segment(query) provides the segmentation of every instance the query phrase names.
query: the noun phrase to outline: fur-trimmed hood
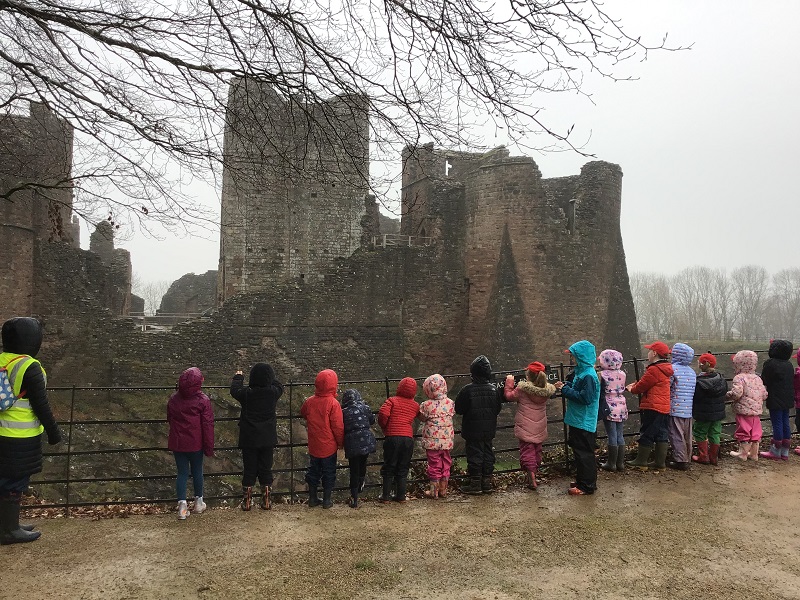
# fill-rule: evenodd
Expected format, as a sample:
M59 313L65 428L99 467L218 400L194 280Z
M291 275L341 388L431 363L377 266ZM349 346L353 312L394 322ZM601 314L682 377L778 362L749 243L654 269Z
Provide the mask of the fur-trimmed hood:
M554 384L546 383L544 388L536 386L531 382L524 379L517 382L517 387L521 390L531 395L541 396L550 398L556 391Z

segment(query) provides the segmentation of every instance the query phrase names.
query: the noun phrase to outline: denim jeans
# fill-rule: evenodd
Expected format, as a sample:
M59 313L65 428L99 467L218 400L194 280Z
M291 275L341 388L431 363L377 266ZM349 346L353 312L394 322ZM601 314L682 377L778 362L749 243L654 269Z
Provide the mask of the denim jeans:
M776 440L791 439L791 430L789 416L789 410L777 410L769 409L770 420L772 425L772 438Z
M186 491L190 469L192 477L195 496L203 496L203 450L193 452L173 452L177 468L176 491L178 500L186 500Z
M608 438L607 442L608 446L624 446L625 442L623 434L624 422L617 422L603 419L603 424L607 434Z
M320 480L322 481L323 490L331 490L335 487L337 459L337 454L334 453L328 457L320 458L309 455L309 467L306 474L305 479L309 486L309 490L313 491L318 488Z

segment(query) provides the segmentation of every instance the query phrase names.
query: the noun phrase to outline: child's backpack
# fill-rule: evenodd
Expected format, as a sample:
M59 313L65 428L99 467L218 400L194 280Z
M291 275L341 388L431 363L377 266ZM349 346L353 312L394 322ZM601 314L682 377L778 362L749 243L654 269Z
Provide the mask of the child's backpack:
M4 411L12 407L16 403L19 398L14 394L13 385L8 375L8 367L19 359L24 357L19 356L4 367L0 367L0 411Z

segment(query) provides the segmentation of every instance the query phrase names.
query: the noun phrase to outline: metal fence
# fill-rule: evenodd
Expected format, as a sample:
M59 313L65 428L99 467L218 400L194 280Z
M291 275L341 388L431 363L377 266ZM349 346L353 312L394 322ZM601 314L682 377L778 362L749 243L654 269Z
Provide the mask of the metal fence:
M106 427L152 425L164 427L167 419L75 419L76 399L79 393L88 391L105 393L111 402L118 393L170 393L174 388L158 387L74 387L68 388L51 388L50 393L69 394L69 419L60 421L61 429L66 432L66 448L44 452L48 460L62 459L66 461L65 477L48 477L47 470L30 484L37 491L46 486L62 486L64 496L56 501L39 492L46 503L38 504L31 508L63 508L67 514L72 507L108 505L167 503L176 502L174 497L146 497L136 494L132 497L75 500L74 486L81 484L108 484L114 482L128 483L135 488L137 482L175 479L175 473L123 473L117 476L102 475L94 477L72 476L74 460L89 460L98 465L105 455L123 454L138 458L138 453L151 452L169 452L163 445L126 445L122 441L119 448L90 449L75 449L75 430L91 427ZM276 446L276 450L287 449L289 455L288 466L274 469L274 474L288 476L288 485L273 487L272 494L286 496L289 502L296 502L306 490L301 478L295 476L304 472L307 466L306 442L295 442L294 425L300 418L299 409L304 399L301 389L313 387L312 383L290 382L285 385L286 411L278 415L278 422L288 424L288 439ZM560 415L548 417L549 440L543 444L544 457L543 468L554 467L569 468L571 460L567 440L567 427L564 422L565 400L559 392L553 400L560 409ZM341 381L339 388L381 384L387 397L393 395L391 385L401 380L388 377L380 380ZM638 429L638 402L629 396L630 413L625 438L636 436ZM644 369L644 360L634 359L623 362L629 382L638 380ZM564 380L572 365L562 363L548 366L548 378ZM208 471L203 475L209 479L241 476L241 469ZM508 454L518 457L518 446L495 448L496 454ZM238 494L231 493L206 496L210 500L228 500L238 498ZM238 452L238 447L231 445L215 446L215 452ZM221 386L203 387L208 394L217 391L227 393L228 388ZM469 374L445 375L446 380L468 380ZM237 422L239 417L216 417L215 423ZM524 371L505 371L495 373L502 386L502 378L509 373L516 375ZM424 454L416 448L413 463L425 462ZM517 468L500 468L494 473L511 473L521 470ZM513 422L497 425L500 431L514 428ZM414 484L426 483L426 479L419 477L409 481ZM381 466L381 460L371 460L367 467ZM464 454L453 451L454 460L465 458ZM598 440L606 439L601 426L598 430ZM338 471L345 471L349 467L345 464L336 466ZM454 472L452 479L457 481L464 476ZM337 486L336 491L348 490L347 486ZM451 389L450 396L454 398L458 389ZM724 426L734 425L735 421L727 420ZM376 482L367 487L378 487Z

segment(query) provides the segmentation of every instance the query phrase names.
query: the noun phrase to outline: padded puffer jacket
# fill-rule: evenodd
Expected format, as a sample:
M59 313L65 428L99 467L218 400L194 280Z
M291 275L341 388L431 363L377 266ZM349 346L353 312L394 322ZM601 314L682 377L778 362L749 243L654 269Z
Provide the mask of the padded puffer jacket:
M481 355L474 360L470 367L472 382L463 387L459 392L455 401L455 410L457 415L462 415L461 437L469 441L492 441L496 435L497 417L502 407L502 389L497 387L492 381L491 365L487 357Z
M769 358L765 362L762 368L761 378L768 393L766 402L768 410L789 410L795 405L794 392L794 369L789 360L792 355L792 343L786 340L774 340L770 343L769 352Z
M673 369L673 375L671 379L670 394L670 416L685 418L691 418L696 379L696 374L690 365L694 357L694 350L688 345L681 343L677 343L673 345L671 358Z
M644 375L631 387L631 393L640 395L640 410L652 410L664 414L670 414L670 384L673 373L673 366L665 359L648 364Z

